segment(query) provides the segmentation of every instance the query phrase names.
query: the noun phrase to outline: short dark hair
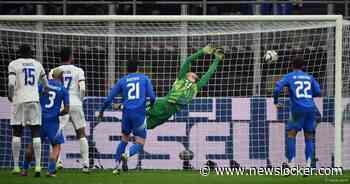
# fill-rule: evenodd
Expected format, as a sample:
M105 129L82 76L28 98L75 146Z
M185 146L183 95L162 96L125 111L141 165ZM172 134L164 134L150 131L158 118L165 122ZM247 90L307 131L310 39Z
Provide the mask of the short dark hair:
M137 72L138 68L138 60L134 58L132 58L128 60L127 63L127 69L128 73L133 73Z
M304 61L304 57L300 55L297 55L299 56L295 56L292 60L294 70L295 69L302 69L306 66L306 62Z
M25 44L24 44L20 46L18 50L18 53L21 58L32 58L32 50L30 46L31 45Z
M61 50L60 54L61 60L61 61L65 62L71 59L72 57L72 49L69 47L63 47Z

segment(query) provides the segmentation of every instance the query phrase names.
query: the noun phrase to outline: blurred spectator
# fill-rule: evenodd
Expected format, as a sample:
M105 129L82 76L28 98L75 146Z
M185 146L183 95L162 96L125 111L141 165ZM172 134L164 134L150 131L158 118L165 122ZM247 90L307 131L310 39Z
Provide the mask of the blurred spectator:
M153 9L151 14L154 15L160 15L160 11L157 9L154 10Z
M290 0L279 0L279 2L281 2L285 1L285 3L279 3L274 5L274 4L267 0L265 0L263 4L262 2L261 9L261 14L264 15L272 15L276 14L281 15L285 15L300 14L300 13L302 6L302 0L295 0L292 2L287 2ZM276 12L274 11L275 7L273 6L276 6Z
M218 15L219 13L218 7L216 6L209 6L208 11L208 15Z
M5 15L32 15L36 14L36 9L34 5L28 4L23 5L13 4L4 4L0 6L0 14Z
M192 15L202 15L203 13L203 9L201 5L191 5L190 7L189 14Z
M239 4L239 14L244 15L251 15L255 14L253 12L253 8L254 4ZM249 0L252 1L256 1L254 0Z
M133 14L133 10L132 5L127 4L125 5L117 5L116 13L119 15L131 15Z

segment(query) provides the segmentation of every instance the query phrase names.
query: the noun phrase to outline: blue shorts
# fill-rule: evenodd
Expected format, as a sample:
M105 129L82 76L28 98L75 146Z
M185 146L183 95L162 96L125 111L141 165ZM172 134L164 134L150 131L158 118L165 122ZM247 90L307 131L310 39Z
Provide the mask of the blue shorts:
M64 142L64 137L61 130L58 133L59 127L59 120L57 119L52 119L54 118L47 119L43 118L42 120L41 133L41 137L43 140L47 138L51 144L63 144Z
M299 131L303 129L304 132L315 132L316 124L316 111L291 111L287 126L287 131L290 130L292 130Z
M137 136L145 139L147 135L146 126L146 114L145 110L123 110L122 121L122 133L125 134L130 135L128 134L133 133L134 136Z

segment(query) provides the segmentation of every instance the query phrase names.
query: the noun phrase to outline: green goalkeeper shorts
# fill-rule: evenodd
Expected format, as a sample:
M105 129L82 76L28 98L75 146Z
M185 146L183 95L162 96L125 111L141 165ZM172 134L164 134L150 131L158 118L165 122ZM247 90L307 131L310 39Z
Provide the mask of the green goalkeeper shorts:
M147 129L152 129L164 123L173 115L181 109L181 106L173 103L168 102L166 98L163 98L165 99L156 100L155 104L147 111Z

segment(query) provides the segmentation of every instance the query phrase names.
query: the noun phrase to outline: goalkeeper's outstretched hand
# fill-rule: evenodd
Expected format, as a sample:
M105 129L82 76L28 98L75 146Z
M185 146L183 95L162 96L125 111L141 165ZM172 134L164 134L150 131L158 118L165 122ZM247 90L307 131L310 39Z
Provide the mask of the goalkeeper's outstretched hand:
M120 103L113 103L112 105L112 109L117 110L122 110L123 109L123 105Z
M98 112L98 113L96 118L99 123L102 119L103 117L103 115L104 113L102 111Z
M206 54L210 54L210 55L214 53L216 49L209 44L207 45L203 48L203 52Z
M224 52L222 48L219 48L215 49L215 50L214 54L216 58L218 58L221 62L224 58Z

